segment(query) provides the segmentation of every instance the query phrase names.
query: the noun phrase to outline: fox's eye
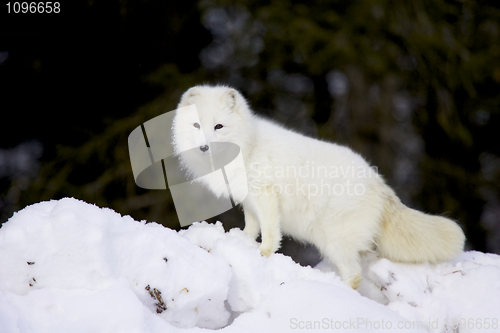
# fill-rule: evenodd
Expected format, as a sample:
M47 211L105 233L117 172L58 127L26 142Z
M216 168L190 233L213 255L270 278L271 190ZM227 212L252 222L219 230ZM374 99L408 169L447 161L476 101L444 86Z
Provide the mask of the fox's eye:
M198 123L194 123L193 126L198 129L200 129L200 124Z
M223 128L223 125L222 124L218 124L213 128L216 130Z

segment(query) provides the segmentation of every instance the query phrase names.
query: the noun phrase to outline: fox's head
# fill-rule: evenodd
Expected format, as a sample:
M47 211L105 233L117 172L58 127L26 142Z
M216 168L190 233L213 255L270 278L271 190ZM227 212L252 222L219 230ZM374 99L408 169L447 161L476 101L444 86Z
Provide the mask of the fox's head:
M194 148L199 148L201 154L211 154L210 142L227 142L234 143L240 146L247 140L247 136L251 112L248 107L246 102L242 95L234 89L223 86L195 86L186 91L183 95L177 109L173 124L173 141L175 149L177 153ZM197 108L185 108L190 105L194 105Z

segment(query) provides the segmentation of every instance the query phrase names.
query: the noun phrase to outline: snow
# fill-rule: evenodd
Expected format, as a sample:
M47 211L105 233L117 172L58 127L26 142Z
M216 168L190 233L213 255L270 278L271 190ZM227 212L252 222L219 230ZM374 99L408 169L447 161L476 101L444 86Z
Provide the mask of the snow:
M225 233L222 224L195 223L187 229L177 232L155 223L139 222L113 211L70 198L37 203L18 212L0 228L0 332L199 332L218 328L222 332L349 331L376 332L389 331L420 332L458 332L498 331L500 315L500 256L469 251L450 262L434 265L429 264L413 265L393 263L372 253L364 256L364 280L358 292L353 290L340 280L328 262L322 262L315 268L300 266L283 254L274 254L267 258L260 255L257 242L237 228Z

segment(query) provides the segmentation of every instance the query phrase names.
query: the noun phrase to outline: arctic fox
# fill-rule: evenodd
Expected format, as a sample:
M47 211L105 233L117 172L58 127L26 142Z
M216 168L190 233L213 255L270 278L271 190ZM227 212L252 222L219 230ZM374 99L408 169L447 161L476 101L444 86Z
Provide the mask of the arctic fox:
M296 239L314 244L324 256L336 266L342 279L356 290L361 282L360 252L372 250L376 247L382 256L394 261L413 263L445 261L457 256L463 249L465 237L460 227L453 221L444 217L428 215L405 206L377 172L358 154L346 147L307 137L287 129L274 122L253 114L243 96L235 90L225 86L196 86L185 91L177 108L195 104L199 116L185 112L177 112L173 122L173 144L177 153L193 147L199 147L198 154L211 154L210 142L230 142L239 146L244 160L245 170L230 170L226 174L232 184L248 182L248 195L243 191L234 190L232 194L235 201L242 203L245 219L245 231L256 239L261 232L262 241L260 245L262 255L268 256L279 249L282 232ZM206 185L218 196L223 195L217 184L206 177ZM184 161L188 170L196 169L188 161Z

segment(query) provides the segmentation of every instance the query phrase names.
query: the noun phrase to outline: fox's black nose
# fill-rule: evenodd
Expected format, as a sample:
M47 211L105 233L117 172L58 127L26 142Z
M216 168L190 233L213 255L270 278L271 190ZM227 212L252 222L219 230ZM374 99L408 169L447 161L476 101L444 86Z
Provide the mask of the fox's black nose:
M209 146L207 145L202 145L204 146L200 146L200 150L203 152L207 151L209 148Z

